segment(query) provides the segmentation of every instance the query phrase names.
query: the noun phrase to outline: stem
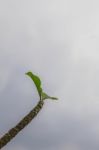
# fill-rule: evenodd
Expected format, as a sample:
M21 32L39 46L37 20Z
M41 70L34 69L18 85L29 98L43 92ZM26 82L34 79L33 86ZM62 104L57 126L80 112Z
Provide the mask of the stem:
M44 103L43 99L42 101L41 99L34 108L20 121L16 126L11 129L4 135L2 135L4 136L0 138L0 149L3 147L13 139L19 132L29 124L32 120L33 119L34 119L42 108Z

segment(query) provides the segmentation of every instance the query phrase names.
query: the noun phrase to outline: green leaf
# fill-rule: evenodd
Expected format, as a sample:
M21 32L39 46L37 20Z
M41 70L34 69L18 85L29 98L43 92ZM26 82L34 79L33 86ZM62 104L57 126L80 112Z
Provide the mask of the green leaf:
M41 87L41 81L39 77L35 75L31 72L27 72L26 75L27 75L31 78L35 85L37 89L40 99L41 100L49 99L56 100L58 99L56 97L52 97L43 92L42 88Z
M55 97L52 97L43 92L42 91L41 98L42 96L42 100L48 99L57 100L59 100Z
M27 72L26 75L28 75L33 81L37 89L38 93L40 97L41 100L42 89L41 86L41 81L39 77L35 75L31 72Z

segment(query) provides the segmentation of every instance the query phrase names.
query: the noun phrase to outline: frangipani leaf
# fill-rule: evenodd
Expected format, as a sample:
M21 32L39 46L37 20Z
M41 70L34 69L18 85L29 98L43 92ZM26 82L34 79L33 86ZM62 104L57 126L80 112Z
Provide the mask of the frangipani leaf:
M56 97L52 97L48 95L44 92L43 91L41 85L41 81L39 77L35 75L31 72L27 72L26 75L27 75L31 78L35 85L37 89L40 99L41 100L49 99L56 100L58 99Z
M28 75L33 81L37 89L38 93L40 97L41 100L42 89L41 86L41 81L39 77L35 75L31 72L27 72L26 75Z
M41 96L42 100L48 99L57 100L59 100L55 97L52 97L43 92L42 92Z

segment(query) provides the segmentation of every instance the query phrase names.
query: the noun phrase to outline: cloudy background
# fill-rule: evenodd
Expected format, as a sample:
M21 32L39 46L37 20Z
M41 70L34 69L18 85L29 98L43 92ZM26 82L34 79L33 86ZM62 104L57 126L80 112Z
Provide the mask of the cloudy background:
M60 101L47 101L43 109L34 121L18 135L13 141L3 148L5 150L68 150L99 150L99 1L97 0L44 0L1 0L0 3L0 136L1 136L12 127L25 115L31 110L38 100L36 89L30 79L25 76L25 72L30 70L39 75L43 82L43 87L46 92L53 96L57 96Z

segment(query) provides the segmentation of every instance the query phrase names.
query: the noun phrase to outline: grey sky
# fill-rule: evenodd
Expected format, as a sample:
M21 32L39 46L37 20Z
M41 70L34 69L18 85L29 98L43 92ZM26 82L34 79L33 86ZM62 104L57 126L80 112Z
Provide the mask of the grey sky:
M0 72L0 136L4 134L9 129L15 125L36 103L38 99L37 93L30 79L25 76L25 72L31 70L40 76L43 82L43 87L50 95L59 97L59 101L55 102L47 101L43 110L33 122L10 143L2 149L7 150L50 150L99 150L99 75L99 4L98 0L57 0L14 0L1 0L0 3Z

